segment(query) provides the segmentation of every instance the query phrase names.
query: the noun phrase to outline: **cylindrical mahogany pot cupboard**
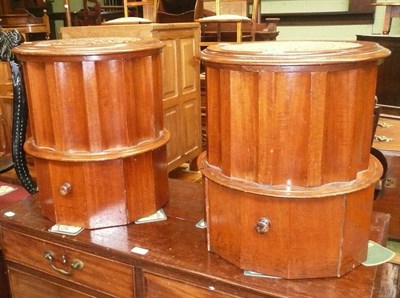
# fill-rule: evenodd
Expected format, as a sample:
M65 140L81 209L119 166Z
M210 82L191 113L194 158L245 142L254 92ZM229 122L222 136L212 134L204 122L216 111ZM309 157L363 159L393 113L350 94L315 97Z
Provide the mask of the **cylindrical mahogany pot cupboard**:
M112 38L91 38L43 41L23 44L14 50L23 67L27 95L32 136L25 144L24 148L34 159L38 188L38 192L43 214L58 224L90 228L99 228L126 224L154 213L168 201L168 178L166 162L166 144L169 139L169 132L163 128L161 52L164 45L160 41L116 37Z
M269 42L213 45L204 50L200 57L206 69L207 111L207 150L198 161L205 179L208 249L243 269L273 276L293 279L304 278L342 276L366 260L372 209L374 187L382 172L381 165L370 153L377 72L377 67L390 52L376 43L329 41L275 41Z

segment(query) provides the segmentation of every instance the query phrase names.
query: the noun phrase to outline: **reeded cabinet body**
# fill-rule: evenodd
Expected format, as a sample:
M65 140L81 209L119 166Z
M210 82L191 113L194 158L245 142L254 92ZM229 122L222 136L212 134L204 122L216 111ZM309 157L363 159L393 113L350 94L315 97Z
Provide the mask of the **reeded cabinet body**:
M97 228L125 224L154 213L168 201L168 188L165 144L169 141L169 132L163 128L162 102L161 51L163 46L161 42L129 38L106 38L100 39L88 38L67 41L63 40L40 42L20 46L15 51L23 66L29 109L32 136L25 144L26 151L34 157L38 185L43 214L57 223L88 228Z
M381 167L377 160L369 156L372 133L372 120L378 60L390 54L387 50L373 43L339 42L264 42L255 44L228 44L212 46L202 52L201 58L206 68L207 92L207 153L202 156L200 163L206 182L206 196L209 249L243 269L286 278L341 276L362 262L366 257L374 184L381 175Z
M199 23L163 23L141 24L111 24L98 26L66 27L61 28L62 39L90 37L110 37L117 36L141 38L155 38L161 40L165 46L162 52L162 61L163 87L162 95L164 122L164 126L171 134L170 140L167 145L167 155L168 171L172 171L183 164L194 159L200 154L202 149L201 144L200 101L199 61L197 57L199 50Z

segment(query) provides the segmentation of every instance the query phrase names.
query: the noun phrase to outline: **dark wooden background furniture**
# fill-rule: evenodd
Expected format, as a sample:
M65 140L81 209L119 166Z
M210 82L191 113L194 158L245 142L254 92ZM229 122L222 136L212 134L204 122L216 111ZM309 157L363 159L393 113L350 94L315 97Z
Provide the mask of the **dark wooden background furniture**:
M20 33L24 35L25 40L32 40L49 39L51 31L50 27L49 18L45 9L41 17L37 17L32 14L24 9L16 10L16 12L11 14L0 14L0 27L7 29L17 29Z
M195 18L194 16L195 12L196 0L182 0L178 1L174 0L160 0L159 6L157 14L157 18L158 22L163 23L186 22L193 22Z
M84 230L76 236L66 236L46 231L54 224L41 215L39 204L35 195L21 202L2 210L0 218L2 245L8 271L13 298L26 297L26 293L45 298L54 297L54 292L60 297L109 297L113 296L124 297L269 297L387 297L390 292L395 298L399 291L397 281L399 270L398 266L388 263L373 267L360 266L341 278L335 278L292 280L252 277L244 276L243 271L214 254L207 251L206 238L206 230L195 227L198 221L204 217L204 204L202 185L174 180L170 180L171 197L164 210L168 216L168 220L146 224L122 226L95 230ZM371 228L371 239L384 244L386 240L389 217L381 213L374 213ZM53 266L66 271L73 271L69 276L52 269L47 252L54 256ZM131 252L134 247L147 249L148 253L144 255ZM70 269L70 263L84 262L82 269ZM3 216L7 210L16 213L13 217ZM66 262L62 263L63 255Z
M377 42L391 51L391 55L385 59L384 63L378 67L378 77L376 94L378 100L378 104L391 106L400 107L400 85L399 81L400 75L400 36L380 35L357 35L357 40ZM392 113L400 116L400 109L390 109L386 110L383 106L382 112Z
M387 173L379 195L374 201L374 210L390 214L391 218L389 229L389 237L395 239L400 240L400 119L396 119L380 116L375 139L372 145L382 153L386 159L387 163Z

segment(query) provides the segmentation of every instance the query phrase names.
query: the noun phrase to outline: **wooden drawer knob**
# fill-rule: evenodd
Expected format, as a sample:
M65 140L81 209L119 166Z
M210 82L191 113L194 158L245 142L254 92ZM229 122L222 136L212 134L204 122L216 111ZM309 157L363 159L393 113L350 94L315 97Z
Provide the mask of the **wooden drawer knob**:
M256 231L260 234L264 234L269 231L271 223L269 219L266 217L261 217L258 221L255 226Z
M66 182L62 184L59 188L59 194L63 196L65 196L72 192L72 187L70 183Z

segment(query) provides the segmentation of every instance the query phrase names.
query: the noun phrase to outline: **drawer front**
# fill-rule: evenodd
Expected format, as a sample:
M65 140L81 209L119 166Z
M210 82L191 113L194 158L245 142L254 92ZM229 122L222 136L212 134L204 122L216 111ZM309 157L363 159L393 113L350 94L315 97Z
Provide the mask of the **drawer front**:
M52 297L67 298L73 297L76 298L85 298L94 297L96 296L89 295L73 289L67 288L61 285L53 283L20 271L13 268L9 268L8 273L10 283L11 293L13 298L26 298L28 292L30 298L54 298Z
M4 256L7 260L15 262L52 275L102 292L120 297L133 297L134 287L133 268L127 265L112 261L90 254L38 239L3 228L2 231ZM70 264L73 264L81 264L81 269L72 269ZM46 253L52 255L54 259L51 263L45 256Z
M162 298L168 298L172 297L179 298L184 298L188 297L197 298L220 298L237 297L226 294L218 292L212 286L208 289L201 288L194 285L189 284L178 281L153 274L148 273L144 273L144 291L145 293L144 297L153 298L153 297Z

